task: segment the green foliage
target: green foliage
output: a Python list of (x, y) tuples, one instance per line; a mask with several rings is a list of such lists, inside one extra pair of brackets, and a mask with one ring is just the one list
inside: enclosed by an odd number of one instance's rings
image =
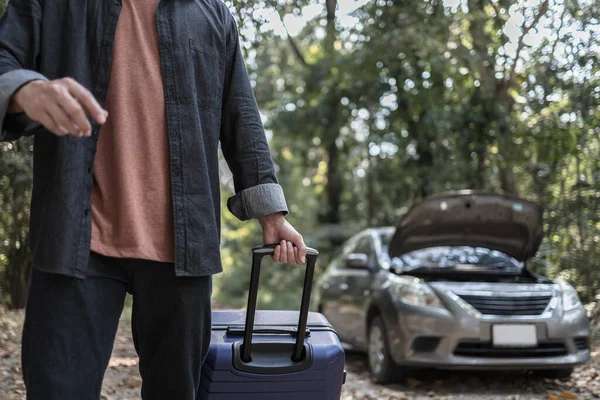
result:
[(28, 138), (17, 142), (0, 144), (0, 169), (2, 173), (0, 180), (0, 229), (2, 240), (0, 258), (0, 301), (8, 304), (14, 308), (22, 308), (25, 303), (26, 293), (31, 261), (28, 247), (29, 209), (29, 204), (31, 196), (32, 168), (32, 140)]

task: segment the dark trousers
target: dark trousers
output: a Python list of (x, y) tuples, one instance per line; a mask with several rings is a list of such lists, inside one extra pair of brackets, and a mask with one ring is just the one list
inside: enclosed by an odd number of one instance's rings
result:
[(99, 400), (103, 377), (111, 355), (119, 319), (127, 291), (133, 295), (132, 325), (133, 339), (139, 358), (139, 369), (143, 382), (141, 392), (143, 400), (194, 400), (199, 398), (201, 366), (207, 354), (211, 331), (211, 318), (210, 299), (212, 288), (212, 277), (187, 278), (175, 277), (173, 264), (145, 260), (112, 258), (92, 253), (88, 276), (83, 279), (48, 273), (33, 268), (26, 310), (22, 346), (22, 367), (28, 400)]

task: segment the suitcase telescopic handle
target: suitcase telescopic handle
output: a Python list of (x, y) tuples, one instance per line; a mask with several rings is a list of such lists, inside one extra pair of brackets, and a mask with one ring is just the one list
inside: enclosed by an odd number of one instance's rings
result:
[[(252, 252), (252, 263), (251, 276), (245, 325), (244, 337), (242, 349), (242, 361), (247, 363), (251, 361), (251, 355), (252, 337), (257, 304), (258, 288), (261, 264), (263, 257), (273, 255), (276, 244), (253, 247)], [(301, 361), (309, 310), (311, 293), (315, 267), (318, 254), (317, 250), (311, 248), (307, 248), (306, 263), (306, 268), (302, 296), (298, 325), (298, 333), (296, 339), (292, 361), (296, 362)]]

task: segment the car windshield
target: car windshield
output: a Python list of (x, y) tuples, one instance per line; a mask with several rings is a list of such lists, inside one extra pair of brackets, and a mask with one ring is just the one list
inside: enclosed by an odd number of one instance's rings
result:
[[(392, 262), (395, 266), (400, 267), (404, 270), (410, 270), (421, 267), (428, 268), (459, 268), (462, 266), (473, 266), (495, 268), (511, 268), (520, 267), (520, 263), (513, 258), (499, 251), (482, 247), (464, 246), (440, 246), (416, 250), (407, 253), (393, 259)], [(387, 256), (389, 244), (391, 239), (390, 235), (381, 235), (383, 254)]]

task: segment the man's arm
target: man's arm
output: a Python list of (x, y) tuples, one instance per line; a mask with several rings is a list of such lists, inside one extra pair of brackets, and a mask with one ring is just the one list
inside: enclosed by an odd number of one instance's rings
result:
[(220, 137), (223, 153), (233, 175), (236, 195), (228, 199), (227, 205), (230, 211), (242, 221), (278, 212), (286, 215), (288, 211), (282, 188), (278, 183), (263, 126), (239, 43), (238, 31), (234, 18), (230, 15), (224, 86), (221, 131)]
[(240, 46), (237, 25), (232, 15), (228, 13), (227, 47), (220, 140), (223, 153), (233, 175), (235, 191), (235, 195), (229, 198), (227, 204), (229, 210), (241, 220), (257, 218), (262, 226), (264, 242), (268, 244), (278, 243), (273, 259), (285, 263), (299, 263), (305, 261), (306, 249), (302, 236), (284, 219), (288, 211), (283, 191), (278, 182), (260, 115)]
[(91, 116), (100, 124), (105, 122), (107, 115), (87, 89), (71, 79), (66, 78), (50, 81), (42, 74), (36, 71), (36, 62), (40, 49), (40, 31), (42, 11), (38, 0), (10, 0), (5, 13), (0, 21), (0, 141), (14, 141), (25, 135), (33, 134), (34, 130), (41, 125), (57, 135), (89, 136), (91, 128), (87, 115)]
[(31, 120), (13, 100), (13, 96), (26, 84), (34, 80), (48, 81), (46, 77), (34, 70), (36, 58), (39, 52), (39, 44), (40, 22), (42, 13), (41, 8), (37, 0), (10, 0), (5, 13), (0, 21), (0, 123), (1, 127), (0, 134), (0, 140), (7, 141), (15, 140), (24, 135), (30, 134), (33, 129), (39, 126), (38, 122)]

